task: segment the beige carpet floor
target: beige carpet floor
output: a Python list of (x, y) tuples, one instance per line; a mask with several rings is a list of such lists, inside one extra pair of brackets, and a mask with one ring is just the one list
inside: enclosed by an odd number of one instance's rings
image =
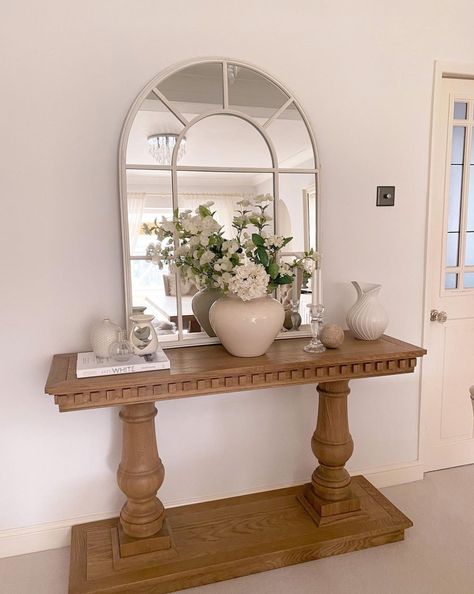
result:
[[(407, 531), (405, 541), (236, 579), (182, 591), (187, 594), (474, 594), (474, 465), (428, 473), (423, 481), (382, 489), (385, 495), (414, 521), (414, 527)], [(0, 594), (66, 594), (68, 578), (68, 549), (59, 549), (0, 560)]]

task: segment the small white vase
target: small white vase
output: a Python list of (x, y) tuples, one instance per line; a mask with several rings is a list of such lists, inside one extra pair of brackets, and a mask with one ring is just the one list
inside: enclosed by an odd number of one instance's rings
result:
[(122, 329), (117, 324), (113, 323), (110, 319), (106, 318), (99, 323), (93, 326), (90, 335), (91, 345), (95, 355), (100, 359), (104, 359), (109, 357), (109, 351), (110, 345), (116, 341), (118, 336), (118, 332)]
[(210, 308), (210, 322), (213, 329), (228, 352), (237, 357), (256, 357), (264, 354), (271, 345), (282, 327), (284, 319), (284, 309), (281, 303), (270, 296), (263, 297), (247, 301), (241, 300), (238, 296), (231, 295), (217, 300)]
[(381, 288), (380, 284), (362, 283), (351, 281), (357, 292), (357, 301), (347, 313), (346, 321), (349, 328), (356, 338), (363, 340), (376, 340), (383, 334), (388, 325), (388, 316), (385, 310), (378, 300), (378, 295)]

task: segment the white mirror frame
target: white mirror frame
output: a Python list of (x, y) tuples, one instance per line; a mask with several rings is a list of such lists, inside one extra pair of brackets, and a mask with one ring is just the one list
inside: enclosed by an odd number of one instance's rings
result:
[[(187, 61), (170, 67), (159, 74), (148, 83), (133, 102), (125, 120), (119, 143), (119, 189), (121, 213), (125, 307), (127, 322), (132, 312), (132, 292), (127, 197), (127, 170), (162, 170), (171, 172), (172, 194), (173, 209), (178, 208), (178, 171), (269, 173), (273, 176), (273, 184), (275, 233), (278, 234), (279, 173), (311, 174), (315, 176), (314, 190), (316, 194), (316, 232), (317, 244), (314, 249), (319, 250), (320, 242), (320, 197), (319, 158), (315, 138), (309, 120), (299, 102), (282, 83), (258, 67), (235, 59), (215, 57)], [(181, 140), (193, 125), (205, 118), (222, 114), (236, 116), (251, 124), (261, 135), (267, 144), (272, 160), (272, 167), (225, 167), (181, 166), (177, 165), (178, 151)], [(154, 165), (127, 164), (126, 160), (127, 148), (130, 132), (136, 116), (144, 101), (152, 91), (179, 120), (185, 126), (178, 137), (173, 153), (171, 165)], [(157, 88), (165, 79), (185, 68), (206, 63), (220, 63), (222, 67), (223, 103), (222, 108), (199, 114), (189, 121), (175, 108)], [(228, 64), (234, 65), (250, 69), (269, 80), (287, 96), (288, 100), (262, 125), (245, 113), (229, 108), (228, 93)], [(307, 129), (312, 147), (315, 167), (306, 169), (290, 168), (279, 168), (276, 150), (266, 129), (291, 103), (295, 105)], [(212, 337), (183, 338), (181, 287), (177, 281), (176, 288), (178, 327), (178, 340), (161, 343), (164, 348), (174, 348), (219, 343), (219, 339)], [(311, 336), (310, 325), (305, 325), (294, 331), (281, 332), (276, 339), (286, 339)], [(300, 256), (300, 252), (284, 252), (285, 256)], [(303, 190), (303, 202), (307, 204), (306, 195), (307, 190)], [(306, 236), (306, 223), (303, 231)]]

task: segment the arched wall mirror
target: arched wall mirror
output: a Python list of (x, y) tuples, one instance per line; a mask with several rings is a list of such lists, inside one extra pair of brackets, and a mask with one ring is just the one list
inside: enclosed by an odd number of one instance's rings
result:
[[(192, 312), (192, 300), (197, 288), (191, 283), (181, 281), (165, 267), (161, 270), (147, 258), (146, 249), (153, 239), (143, 231), (143, 224), (172, 217), (175, 209), (193, 209), (210, 200), (226, 237), (235, 236), (232, 221), (237, 202), (268, 193), (275, 197), (269, 211), (273, 218), (267, 232), (293, 237), (282, 255), (282, 259), (290, 259), (312, 249), (317, 250), (319, 241), (319, 195), (318, 162), (315, 141), (307, 118), (294, 96), (275, 79), (255, 67), (238, 61), (222, 59), (205, 59), (167, 71), (151, 81), (134, 102), (125, 122), (120, 145), (120, 181), (126, 309), (129, 315), (133, 309), (154, 315), (154, 324), (163, 346), (186, 346), (218, 341), (204, 332)], [(300, 310), (302, 324), (298, 330), (282, 330), (278, 338), (310, 335), (307, 303), (311, 303), (311, 282), (301, 291)], [(285, 299), (284, 290), (278, 292), (277, 298)]]

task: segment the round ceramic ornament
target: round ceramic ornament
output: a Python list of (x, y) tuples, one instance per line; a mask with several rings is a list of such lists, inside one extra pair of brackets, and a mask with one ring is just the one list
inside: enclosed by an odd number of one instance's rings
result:
[(336, 324), (325, 324), (321, 329), (319, 338), (325, 347), (330, 348), (337, 348), (341, 346), (344, 340), (344, 332), (342, 328)]
[(97, 358), (101, 359), (105, 359), (109, 357), (109, 346), (117, 340), (118, 332), (122, 329), (117, 324), (113, 323), (110, 319), (106, 318), (99, 323), (94, 325), (91, 330), (90, 339), (92, 349)]

